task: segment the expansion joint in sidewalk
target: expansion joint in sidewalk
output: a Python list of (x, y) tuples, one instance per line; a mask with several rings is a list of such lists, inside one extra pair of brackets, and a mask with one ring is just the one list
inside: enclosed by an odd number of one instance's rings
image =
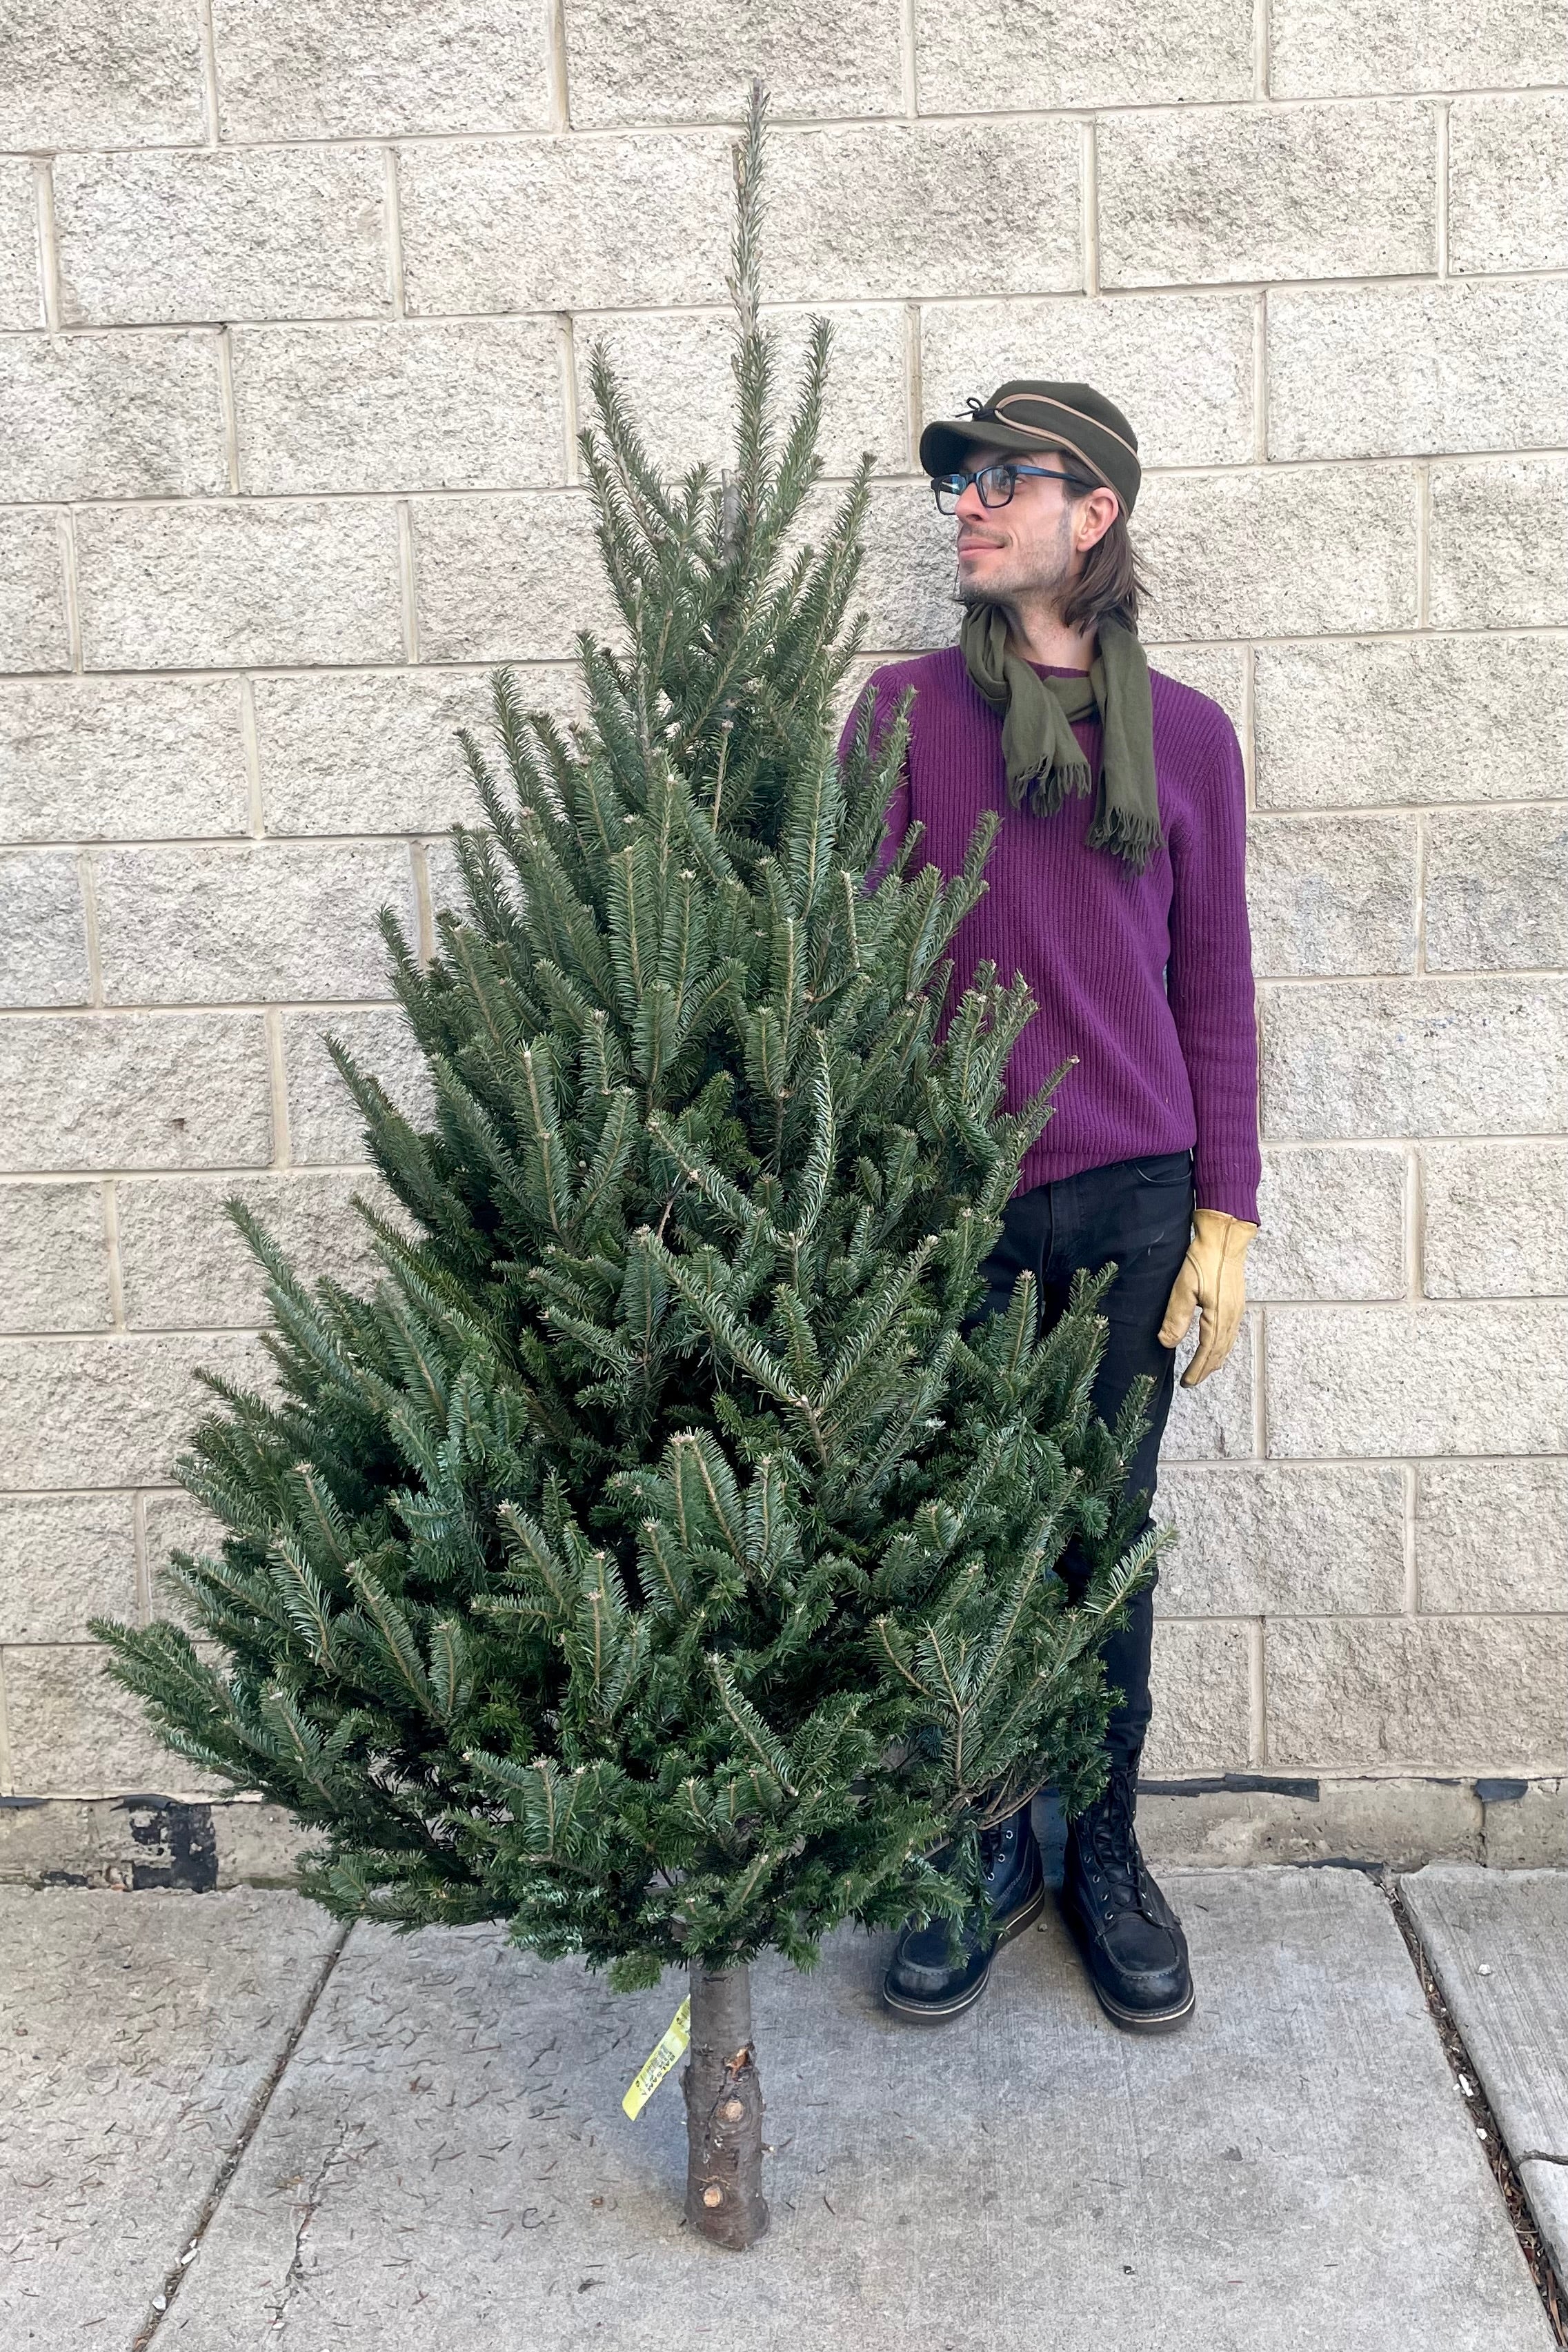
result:
[(1568, 2163), (1568, 2158), (1527, 2150), (1515, 2157), (1499, 2127), (1481, 2084), (1480, 2076), (1433, 1974), (1424, 1947), (1392, 1873), (1385, 1871), (1380, 1882), (1413, 1963), (1444, 2054), (1476, 2130), (1557, 2345), (1568, 2347), (1568, 2291), (1558, 2278), (1519, 2175), (1519, 2166), (1530, 2162)]
[(298, 2015), (277, 2059), (255, 2094), (235, 2137), (223, 2158), (187, 2244), (166, 2277), (146, 2321), (131, 2345), (131, 2352), (147, 2352), (172, 2305), (188, 2270), (192, 2264), (304, 2035), (349, 1937), (350, 1929), (346, 1925), (333, 1940), (309, 1988)]

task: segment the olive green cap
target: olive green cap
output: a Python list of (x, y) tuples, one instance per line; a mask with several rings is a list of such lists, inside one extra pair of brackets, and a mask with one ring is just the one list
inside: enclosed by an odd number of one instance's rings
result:
[(995, 447), (1020, 456), (1058, 448), (1079, 461), (1091, 477), (1115, 490), (1124, 514), (1132, 511), (1141, 478), (1136, 436), (1126, 416), (1106, 397), (1082, 383), (1011, 380), (999, 386), (984, 404), (971, 397), (966, 416), (929, 423), (920, 436), (919, 461), (928, 475), (938, 476), (963, 469), (976, 448)]

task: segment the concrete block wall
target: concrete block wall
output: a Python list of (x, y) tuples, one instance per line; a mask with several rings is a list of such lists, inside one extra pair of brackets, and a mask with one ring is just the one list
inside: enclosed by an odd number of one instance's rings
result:
[(919, 424), (1014, 372), (1091, 376), (1130, 411), (1150, 467), (1136, 521), (1155, 583), (1154, 658), (1226, 704), (1249, 761), (1267, 1179), (1248, 1325), (1225, 1373), (1177, 1402), (1162, 1496), (1183, 1533), (1164, 1570), (1153, 1774), (1255, 1803), (1260, 1780), (1340, 1790), (1374, 1850), (1406, 1790), (1563, 1770), (1568, 1654), (1564, 1085), (1568, 136), (1560, 0), (1176, 0), (1153, 12), (1071, 0), (1044, 13), (924, 0), (11, 0), (0, 35), (0, 1795), (78, 1801), (170, 1787), (173, 1766), (98, 1673), (87, 1616), (147, 1611), (161, 1553), (195, 1523), (169, 1478), (202, 1363), (241, 1374), (256, 1360), (257, 1288), (216, 1206), (236, 1186), (316, 1265), (364, 1263), (348, 1203), (361, 1147), (321, 1049), (334, 1025), (412, 1092), (372, 919), (390, 902), (426, 945), (465, 792), (451, 730), (483, 708), (485, 665), (506, 657), (552, 707), (569, 707), (571, 632), (602, 617), (574, 446), (590, 341), (608, 338), (662, 454), (720, 454), (730, 142), (750, 69), (774, 98), (767, 278), (787, 352), (821, 305), (839, 330), (829, 464), (879, 451), (866, 587), (879, 655), (946, 642), (955, 628), (948, 539), (912, 465)]

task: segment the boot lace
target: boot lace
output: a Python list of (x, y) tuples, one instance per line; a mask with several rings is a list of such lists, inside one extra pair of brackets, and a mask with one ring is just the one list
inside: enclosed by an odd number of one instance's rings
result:
[(1134, 1908), (1152, 1924), (1162, 1924), (1134, 1830), (1134, 1772), (1128, 1768), (1113, 1767), (1104, 1794), (1081, 1817), (1076, 1824), (1081, 1850), (1107, 1885), (1119, 1908)]

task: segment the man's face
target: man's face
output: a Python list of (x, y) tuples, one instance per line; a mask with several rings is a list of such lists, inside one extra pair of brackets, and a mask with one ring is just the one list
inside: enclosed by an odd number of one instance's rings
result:
[[(986, 508), (974, 483), (967, 487), (956, 508), (958, 600), (967, 604), (994, 600), (1005, 601), (1021, 594), (1061, 596), (1082, 562), (1082, 551), (1075, 543), (1076, 508), (1068, 502), (1064, 483), (1027, 474), (1017, 478), (1010, 502), (999, 508)], [(1042, 450), (1036, 458), (1019, 459), (1010, 452), (988, 447), (972, 452), (968, 466), (977, 470), (993, 462), (1035, 463), (1055, 469), (1065, 463), (1061, 453)]]

